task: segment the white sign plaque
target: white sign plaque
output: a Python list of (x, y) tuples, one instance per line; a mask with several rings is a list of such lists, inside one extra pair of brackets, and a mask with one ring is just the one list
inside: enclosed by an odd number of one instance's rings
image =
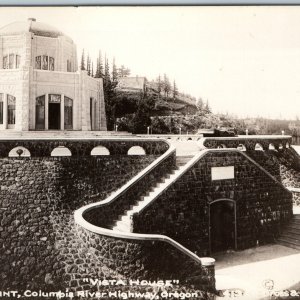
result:
[(211, 170), (211, 174), (212, 180), (219, 180), (230, 179), (234, 179), (234, 166), (227, 166), (225, 167), (212, 167)]

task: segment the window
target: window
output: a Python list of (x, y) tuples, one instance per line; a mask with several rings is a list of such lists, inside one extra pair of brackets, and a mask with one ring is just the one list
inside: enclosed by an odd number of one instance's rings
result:
[(12, 53), (9, 54), (4, 56), (3, 59), (3, 69), (12, 69), (19, 68), (20, 66), (21, 57), (20, 55), (16, 55)]
[(55, 67), (54, 68), (55, 62), (55, 61), (53, 57), (50, 57), (46, 55), (42, 55), (44, 56), (36, 56), (35, 61), (35, 69), (39, 69), (46, 70), (54, 71)]
[(14, 54), (9, 54), (9, 69), (13, 69), (14, 67)]
[(8, 124), (10, 125), (15, 124), (15, 118), (16, 102), (16, 98), (14, 96), (8, 95), (7, 96), (7, 105), (8, 103), (7, 110)]
[(43, 55), (42, 60), (42, 69), (44, 70), (48, 70), (48, 56)]
[(35, 59), (35, 68), (37, 69), (41, 69), (41, 56), (37, 56)]
[(72, 129), (73, 127), (73, 115), (72, 111), (73, 105), (73, 101), (72, 99), (65, 96), (64, 99), (64, 128), (67, 129)]
[(49, 57), (49, 69), (50, 71), (54, 71), (54, 58), (53, 57)]
[(61, 95), (57, 94), (49, 94), (49, 102), (52, 103), (60, 103), (61, 101)]
[(3, 94), (0, 94), (0, 124), (3, 124)]
[(18, 55), (16, 55), (16, 68), (19, 68), (20, 67), (20, 63), (21, 57)]
[(3, 69), (8, 69), (9, 68), (8, 63), (8, 56), (7, 55), (3, 57)]
[(45, 95), (39, 97), (37, 97), (36, 100), (36, 129), (45, 129)]
[(72, 72), (72, 70), (71, 61), (69, 60), (67, 60), (67, 72)]

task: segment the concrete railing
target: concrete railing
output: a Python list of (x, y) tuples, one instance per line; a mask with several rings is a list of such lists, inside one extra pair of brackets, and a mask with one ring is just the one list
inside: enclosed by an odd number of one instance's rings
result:
[(203, 149), (205, 148), (232, 148), (245, 147), (246, 150), (254, 150), (258, 147), (260, 147), (264, 150), (268, 150), (272, 148), (278, 150), (282, 148), (289, 148), (292, 143), (292, 137), (283, 135), (245, 135), (243, 136), (241, 135), (237, 137), (210, 137), (204, 138), (199, 142)]
[(111, 156), (112, 155), (126, 155), (131, 147), (138, 146), (144, 149), (146, 155), (161, 155), (167, 151), (169, 147), (169, 145), (165, 140), (133, 138), (135, 137), (121, 138), (114, 137), (106, 138), (89, 137), (85, 138), (74, 137), (70, 137), (36, 138), (22, 138), (8, 137), (0, 138), (0, 158), (8, 157), (11, 150), (20, 147), (25, 148), (29, 153), (31, 157), (46, 157), (51, 156), (52, 151), (56, 148), (60, 148), (64, 147), (70, 150), (72, 156), (82, 157), (91, 155), (91, 151), (96, 147), (101, 146), (107, 148)]

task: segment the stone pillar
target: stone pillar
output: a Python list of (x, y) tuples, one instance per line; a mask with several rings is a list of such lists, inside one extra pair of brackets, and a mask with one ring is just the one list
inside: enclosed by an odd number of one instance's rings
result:
[(22, 120), (16, 120), (17, 123), (16, 126), (23, 131), (29, 131), (29, 117), (30, 95), (30, 84), (32, 80), (33, 74), (33, 69), (31, 65), (31, 52), (32, 48), (31, 45), (31, 41), (32, 33), (24, 33), (24, 49), (23, 56), (24, 54), (23, 61), (24, 63), (22, 68), (21, 81), (21, 90), (20, 97), (15, 100), (22, 103), (16, 107), (21, 108), (21, 113), (17, 115), (19, 115)]
[(49, 115), (49, 96), (47, 93), (45, 96), (45, 130), (48, 130), (49, 124), (48, 125)]
[(8, 109), (7, 104), (8, 106), (7, 98), (7, 94), (3, 94), (3, 129), (7, 129), (7, 121), (8, 123), (7, 117)]
[(201, 260), (202, 270), (201, 287), (198, 288), (205, 290), (212, 291), (212, 292), (216, 290), (215, 281), (215, 259), (208, 257), (201, 257), (200, 260)]
[(60, 123), (61, 127), (60, 125), (61, 130), (64, 130), (64, 94), (61, 94), (61, 110)]

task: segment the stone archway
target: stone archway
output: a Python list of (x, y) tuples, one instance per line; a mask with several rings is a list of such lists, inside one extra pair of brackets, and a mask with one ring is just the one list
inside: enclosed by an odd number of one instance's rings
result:
[(210, 251), (211, 253), (220, 252), (228, 250), (235, 250), (237, 247), (237, 242), (236, 235), (237, 237), (236, 220), (236, 202), (231, 199), (219, 199), (214, 201), (209, 204), (209, 233)]

